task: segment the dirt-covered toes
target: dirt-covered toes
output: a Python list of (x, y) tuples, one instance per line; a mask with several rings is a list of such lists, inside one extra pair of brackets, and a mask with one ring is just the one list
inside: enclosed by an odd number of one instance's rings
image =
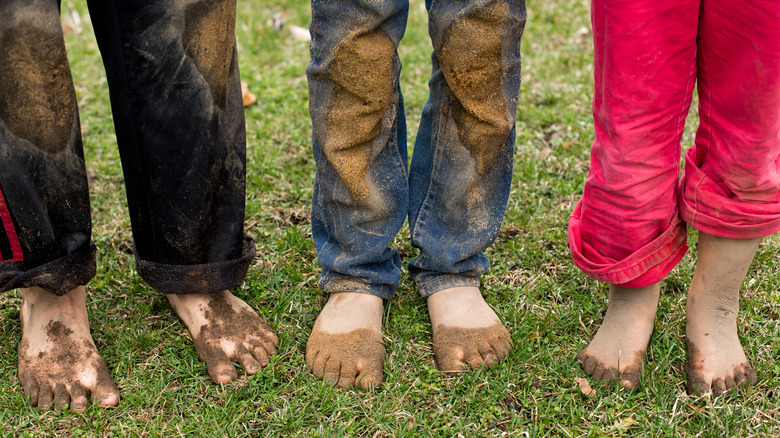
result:
[(605, 365), (599, 358), (590, 354), (586, 348), (577, 354), (576, 360), (579, 361), (584, 371), (595, 380), (613, 381), (618, 380), (621, 385), (628, 389), (634, 389), (639, 387), (642, 369), (644, 362), (644, 352), (635, 352), (633, 357), (628, 357), (626, 361), (618, 363), (617, 367)]
[(486, 368), (493, 366), (505, 358), (512, 347), (511, 337), (507, 329), (501, 324), (485, 327), (463, 328), (440, 324), (434, 328), (432, 337), (433, 349), (436, 365), (439, 370), (452, 375), (463, 372), (469, 369)]
[(732, 389), (742, 386), (753, 385), (757, 383), (757, 376), (753, 367), (744, 357), (744, 353), (732, 355), (716, 355), (709, 357), (691, 342), (687, 341), (688, 354), (685, 365), (687, 392), (692, 395), (700, 395), (710, 392), (715, 395), (720, 395)]
[(385, 357), (385, 350), (382, 339), (381, 334), (371, 329), (358, 329), (345, 333), (331, 333), (315, 330), (310, 335), (306, 349), (306, 365), (316, 377), (342, 388), (353, 387), (368, 390), (383, 383), (383, 368)]
[(119, 393), (110, 376), (107, 365), (90, 339), (76, 335), (60, 321), (52, 321), (47, 327), (48, 339), (44, 342), (32, 342), (24, 336), (18, 348), (19, 379), (27, 399), (33, 404), (45, 410), (52, 409), (60, 410), (69, 408), (78, 411), (85, 411), (90, 397), (93, 404), (104, 406), (116, 406), (119, 401)]
[(221, 291), (211, 294), (169, 295), (168, 298), (175, 310), (192, 334), (195, 348), (199, 356), (206, 364), (209, 375), (215, 383), (225, 384), (237, 379), (238, 375), (234, 363), (240, 364), (249, 375), (254, 374), (270, 363), (270, 356), (275, 354), (279, 345), (279, 339), (268, 324), (245, 302), (227, 291)]

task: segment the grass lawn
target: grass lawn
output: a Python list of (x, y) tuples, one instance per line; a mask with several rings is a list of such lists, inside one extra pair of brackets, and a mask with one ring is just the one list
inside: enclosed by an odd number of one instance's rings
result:
[[(183, 324), (175, 317), (164, 296), (148, 287), (137, 276), (129, 249), (132, 239), (103, 68), (83, 0), (63, 1), (63, 21), (73, 28), (66, 37), (81, 114), (93, 209), (94, 242), (99, 246), (97, 275), (88, 286), (93, 335), (121, 391), (121, 407), (108, 410), (90, 407), (86, 413), (42, 412), (26, 403), (16, 377), (16, 349), (20, 339), (19, 296), (16, 292), (0, 295), (0, 436), (422, 436), (775, 436), (780, 434), (779, 384), (780, 358), (778, 238), (766, 238), (743, 286), (740, 331), (743, 344), (760, 377), (756, 386), (716, 398), (686, 396), (684, 384), (684, 303), (695, 260), (689, 253), (663, 284), (661, 302), (641, 389), (631, 392), (606, 384), (594, 384), (596, 397), (585, 397), (574, 380), (585, 376), (573, 358), (595, 331), (606, 307), (606, 288), (575, 269), (566, 246), (566, 223), (586, 179), (591, 138), (592, 51), (587, 0), (546, 0), (531, 2), (523, 45), (523, 80), (518, 114), (514, 185), (501, 235), (487, 252), (493, 266), (483, 279), (485, 295), (512, 332), (516, 346), (506, 361), (491, 370), (449, 379), (434, 369), (426, 306), (406, 274), (386, 311), (384, 336), (388, 352), (385, 387), (371, 393), (337, 390), (314, 379), (303, 365), (307, 335), (326, 297), (315, 285), (318, 273), (309, 220), (314, 164), (310, 150), (310, 126), (305, 69), (309, 57), (307, 43), (294, 40), (287, 31), (277, 32), (271, 24), (273, 15), (283, 16), (288, 25), (307, 26), (310, 5), (304, 0), (240, 1), (237, 31), (241, 72), (259, 101), (246, 109), (248, 164), (247, 230), (258, 242), (258, 255), (242, 287), (234, 292), (255, 308), (279, 333), (282, 347), (265, 370), (222, 387), (212, 384)], [(404, 67), (402, 75), (411, 147), (427, 93), (431, 49), (423, 0), (412, 0), (407, 33), (399, 50)], [(413, 255), (406, 226), (394, 243), (406, 261)], [(691, 145), (697, 117), (694, 108), (689, 117), (683, 145)], [(696, 236), (692, 231), (688, 242), (694, 249)]]

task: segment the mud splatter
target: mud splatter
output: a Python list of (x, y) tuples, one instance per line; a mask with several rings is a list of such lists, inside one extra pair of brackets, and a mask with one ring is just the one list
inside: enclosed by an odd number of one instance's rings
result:
[(621, 385), (629, 389), (634, 389), (640, 386), (641, 375), (643, 366), (645, 362), (645, 355), (644, 351), (639, 351), (635, 352), (633, 361), (630, 361), (630, 365), (624, 366), (621, 362), (620, 370), (613, 367), (608, 367), (602, 363), (599, 359), (587, 353), (586, 350), (581, 350), (577, 355), (575, 359), (580, 362), (584, 371), (595, 380), (606, 380), (604, 381), (620, 380)]
[(186, 52), (193, 60), (209, 86), (215, 103), (219, 107), (224, 109), (226, 102), (227, 81), (231, 71), (234, 50), (236, 10), (236, 0), (218, 0), (216, 1), (201, 1), (188, 6), (185, 12), (185, 29), (183, 37), (183, 41)]
[[(241, 355), (250, 353), (263, 366), (268, 365), (268, 357), (276, 352), (277, 343), (270, 339), (267, 334), (273, 332), (270, 326), (248, 307), (236, 308), (228, 301), (225, 293), (214, 293), (210, 298), (207, 308), (203, 314), (209, 323), (201, 327), (200, 332), (194, 340), (195, 348), (202, 360), (207, 364), (208, 372), (214, 381), (220, 382), (219, 376), (230, 376), (230, 380), (237, 378), (237, 372), (231, 363), (231, 359), (240, 359)], [(234, 357), (228, 357), (223, 348), (223, 342), (233, 343), (236, 347)]]
[(30, 14), (29, 19), (22, 18), (0, 35), (0, 90), (0, 118), (13, 134), (28, 141), (45, 152), (56, 153), (65, 150), (69, 145), (76, 119), (76, 101), (59, 19), (56, 15), (52, 17)]
[(459, 17), (448, 31), (436, 53), (438, 62), (449, 89), (449, 94), (444, 102), (444, 111), (451, 110), (461, 142), (476, 160), (477, 174), (483, 174), (495, 160), (513, 127), (514, 121), (507, 101), (502, 92), (502, 83), (505, 70), (502, 65), (502, 39), (510, 17), (509, 5), (504, 1), (494, 1), (487, 8)]
[(350, 193), (357, 200), (366, 201), (376, 189), (372, 187), (367, 177), (367, 171), (373, 156), (371, 143), (382, 131), (382, 119), (390, 104), (394, 102), (393, 89), (393, 65), (395, 46), (391, 39), (380, 29), (361, 34), (355, 31), (343, 39), (334, 50), (334, 58), (330, 73), (335, 86), (332, 103), (327, 115), (328, 128), (323, 148), (326, 156), (341, 177)]
[(306, 352), (306, 364), (315, 376), (343, 388), (355, 387), (369, 390), (383, 383), (383, 367), (386, 354), (381, 335), (374, 330), (366, 329), (359, 329), (345, 333), (335, 334), (319, 331), (312, 332), (307, 343)]
[(696, 345), (687, 340), (686, 342), (688, 352), (684, 368), (686, 375), (687, 392), (691, 395), (701, 395), (711, 390), (714, 395), (720, 395), (733, 388), (743, 385), (754, 385), (757, 381), (757, 375), (752, 365), (746, 362), (735, 366), (732, 371), (732, 374), (716, 378), (710, 381), (705, 376), (706, 365), (704, 356)]
[(512, 347), (511, 335), (503, 324), (497, 324), (489, 327), (471, 328), (452, 327), (440, 324), (433, 331), (432, 343), (437, 368), (441, 371), (452, 375), (467, 371), (467, 363), (472, 369), (477, 368), (490, 367), (504, 359)]

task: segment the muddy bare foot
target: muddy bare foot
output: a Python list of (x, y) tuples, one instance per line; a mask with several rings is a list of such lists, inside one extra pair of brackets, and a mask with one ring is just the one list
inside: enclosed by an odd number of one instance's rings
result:
[(89, 327), (86, 306), (86, 291), (82, 285), (61, 297), (37, 287), (20, 289), (23, 299), (20, 315), (22, 324), (22, 337), (18, 350), (19, 378), (27, 398), (41, 409), (68, 409), (84, 412), (90, 397), (93, 404), (104, 406), (116, 406), (119, 402), (119, 393), (111, 378), (107, 365), (96, 349)]
[(316, 320), (306, 347), (306, 364), (315, 376), (343, 388), (355, 387), (367, 390), (379, 385), (383, 382), (383, 368), (385, 353), (381, 332), (383, 309), (383, 301), (381, 297), (362, 293), (343, 292), (331, 294), (328, 301)]
[(686, 313), (687, 319), (686, 332), (688, 355), (685, 366), (688, 392), (692, 394), (702, 394), (710, 391), (717, 395), (740, 385), (755, 384), (757, 380), (756, 373), (747, 359), (738, 337), (737, 322), (740, 287), (761, 239), (726, 239), (699, 232), (699, 253), (695, 273), (689, 290)]
[(493, 366), (506, 357), (512, 346), (511, 336), (491, 307), (486, 303), (478, 287), (456, 287), (436, 292), (427, 298), (427, 302), (433, 331), (432, 337), (433, 349), (437, 368), (445, 373), (454, 374), (467, 371), (467, 365), (473, 369)]
[(188, 328), (193, 338), (196, 350), (201, 358), (206, 364), (209, 375), (216, 383), (225, 384), (237, 379), (237, 372), (233, 362), (239, 363), (248, 374), (254, 374), (269, 363), (269, 357), (275, 353), (280, 341), (272, 330), (249, 305), (225, 289), (211, 294), (166, 294), (167, 298), (178, 315)]
[(576, 357), (586, 373), (596, 380), (618, 380), (622, 386), (631, 389), (639, 387), (641, 374), (645, 359), (647, 347), (654, 328), (654, 321), (660, 294), (660, 285), (658, 283), (641, 288), (627, 288), (610, 285), (608, 307), (603, 321), (596, 334), (586, 348), (579, 352)]

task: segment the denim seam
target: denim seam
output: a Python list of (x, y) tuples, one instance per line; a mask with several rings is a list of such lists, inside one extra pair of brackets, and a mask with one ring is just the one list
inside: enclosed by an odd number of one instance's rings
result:
[(441, 105), (438, 112), (438, 121), (435, 135), (433, 137), (431, 142), (434, 147), (433, 162), (431, 167), (430, 176), (426, 190), (426, 194), (415, 220), (415, 226), (411, 237), (413, 241), (418, 229), (425, 223), (425, 214), (429, 209), (428, 205), (431, 194), (431, 188), (433, 184), (433, 178), (437, 170), (440, 154), (440, 148), (438, 147), (440, 135), (440, 132), (445, 125), (446, 127), (446, 120), (443, 109), (449, 98), (446, 90), (442, 90), (442, 98)]

